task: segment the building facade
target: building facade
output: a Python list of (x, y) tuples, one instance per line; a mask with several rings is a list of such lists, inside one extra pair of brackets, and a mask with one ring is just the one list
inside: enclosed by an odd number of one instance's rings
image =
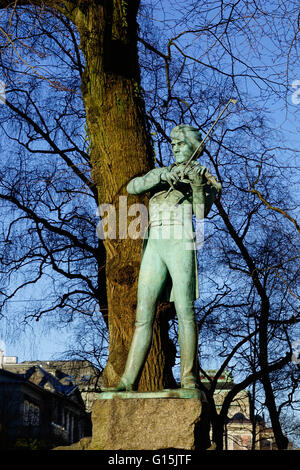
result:
[[(101, 389), (102, 382), (100, 370), (93, 366), (87, 361), (39, 361), (18, 363), (16, 356), (6, 357), (0, 350), (0, 449), (19, 447), (31, 448), (35, 446), (39, 448), (52, 448), (56, 446), (66, 446), (78, 441), (83, 437), (92, 436), (91, 415), (92, 405)], [(224, 432), (224, 450), (271, 450), (276, 448), (272, 429), (267, 427), (263, 418), (253, 416), (251, 397), (248, 391), (244, 390), (236, 395), (230, 406)], [(214, 395), (214, 399), (217, 410), (221, 408), (225, 397), (234, 385), (232, 376), (226, 370), (218, 381)], [(213, 378), (217, 371), (212, 370), (200, 377), (202, 384), (209, 388), (209, 381), (207, 377)]]
[[(264, 418), (257, 416), (253, 416), (251, 397), (250, 392), (243, 390), (236, 395), (229, 408), (224, 433), (224, 450), (271, 450), (276, 449), (274, 436), (272, 428), (268, 427), (265, 422)], [(221, 409), (224, 400), (227, 394), (234, 386), (233, 378), (229, 372), (225, 370), (218, 380), (217, 386), (214, 395), (214, 399), (217, 411)], [(205, 387), (209, 387), (209, 381), (207, 377), (203, 375), (199, 378)], [(217, 371), (215, 370), (209, 370), (205, 372), (208, 377), (213, 378)]]
[[(37, 365), (20, 364), (19, 371), (16, 362), (0, 368), (0, 448), (4, 449), (11, 448), (52, 448), (59, 445), (68, 445), (78, 441), (83, 437), (91, 435), (91, 416), (87, 411), (78, 386), (72, 380), (67, 380), (64, 374), (59, 378), (44, 368), (41, 364)], [(13, 368), (14, 372), (9, 369)]]

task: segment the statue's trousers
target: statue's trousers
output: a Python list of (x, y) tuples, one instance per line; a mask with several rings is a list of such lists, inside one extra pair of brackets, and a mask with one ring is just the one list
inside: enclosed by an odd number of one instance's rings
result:
[(178, 321), (178, 333), (181, 361), (181, 387), (188, 387), (196, 382), (197, 347), (198, 339), (193, 303), (195, 298), (195, 253), (192, 248), (191, 237), (186, 235), (180, 224), (172, 226), (156, 226), (150, 228), (148, 240), (141, 264), (138, 286), (138, 302), (136, 316), (135, 329), (122, 379), (124, 383), (131, 385), (135, 383), (145, 361), (151, 345), (156, 308), (157, 302), (170, 275), (173, 287), (173, 294)]

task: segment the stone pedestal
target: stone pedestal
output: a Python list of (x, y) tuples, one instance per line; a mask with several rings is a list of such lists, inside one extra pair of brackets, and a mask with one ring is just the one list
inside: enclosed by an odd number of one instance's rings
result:
[(89, 444), (89, 450), (147, 450), (170, 449), (195, 450), (205, 449), (209, 448), (209, 427), (207, 403), (200, 398), (141, 398), (133, 393), (133, 397), (126, 391), (126, 397), (122, 398), (119, 393), (117, 397), (104, 398), (105, 394), (100, 394), (104, 397), (94, 401), (92, 412), (92, 421), (93, 425), (92, 438)]

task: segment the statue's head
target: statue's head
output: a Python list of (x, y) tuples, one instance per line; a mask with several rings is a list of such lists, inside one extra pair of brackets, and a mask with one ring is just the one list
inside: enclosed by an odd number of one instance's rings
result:
[[(173, 152), (177, 163), (181, 163), (189, 160), (189, 159), (195, 151), (201, 142), (202, 139), (200, 131), (194, 127), (183, 124), (181, 124), (172, 129), (171, 134)], [(202, 150), (194, 157), (197, 158), (202, 155), (205, 145), (204, 144)]]

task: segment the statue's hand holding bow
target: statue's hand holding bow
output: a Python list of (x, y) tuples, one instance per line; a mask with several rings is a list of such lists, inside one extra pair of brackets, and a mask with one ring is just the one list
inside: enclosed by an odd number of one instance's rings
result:
[(203, 186), (205, 183), (206, 179), (205, 175), (207, 171), (207, 168), (196, 163), (197, 164), (193, 165), (190, 169), (188, 169), (186, 174), (185, 175), (185, 179), (187, 179), (191, 185), (192, 186)]

